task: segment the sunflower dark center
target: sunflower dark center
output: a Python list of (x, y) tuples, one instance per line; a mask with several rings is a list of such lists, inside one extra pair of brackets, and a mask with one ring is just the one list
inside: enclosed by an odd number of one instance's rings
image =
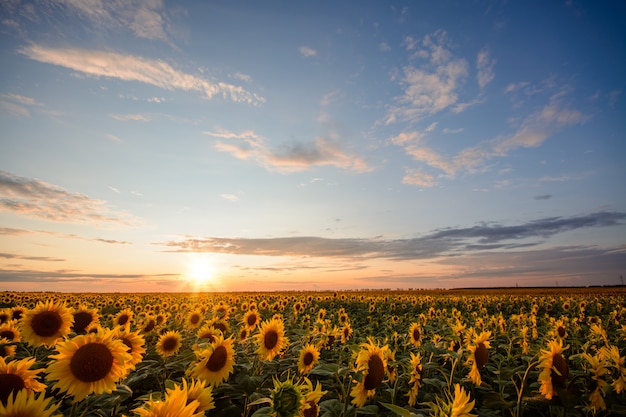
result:
[(124, 314), (120, 316), (117, 321), (119, 325), (123, 325), (127, 323), (129, 320), (129, 316), (126, 314)]
[(37, 314), (32, 318), (31, 325), (33, 332), (39, 336), (44, 337), (49, 337), (54, 335), (62, 328), (63, 321), (59, 313), (55, 311), (44, 311)]
[(88, 325), (92, 322), (93, 316), (87, 312), (78, 312), (74, 314), (74, 323), (73, 328), (75, 332), (81, 332), (85, 330)]
[(164, 341), (162, 345), (164, 351), (169, 352), (175, 350), (178, 346), (178, 340), (174, 337), (169, 337), (164, 340)]
[(220, 345), (215, 348), (207, 362), (206, 367), (209, 371), (213, 372), (217, 372), (223, 369), (227, 361), (228, 357), (228, 353), (225, 347)]
[(153, 320), (150, 320), (144, 328), (144, 332), (146, 332), (146, 333), (151, 331), (155, 328), (156, 324), (157, 323)]
[(476, 348), (475, 353), (476, 365), (479, 370), (483, 368), (484, 366), (488, 361), (488, 351), (484, 343), (480, 342)]
[[(553, 356), (553, 368), (551, 374), (551, 381), (554, 386), (565, 386), (565, 384), (569, 375), (569, 370), (565, 359), (558, 353)], [(558, 371), (558, 373), (554, 371)]]
[(412, 333), (413, 340), (415, 341), (419, 341), (420, 339), (420, 333), (419, 329), (414, 329)]
[(213, 334), (209, 332), (210, 333), (205, 333), (199, 337), (202, 339), (207, 339), (209, 343), (211, 343), (215, 341), (215, 338)]
[(200, 316), (197, 314), (192, 314), (190, 318), (190, 323), (194, 325), (197, 324), (200, 320)]
[(279, 337), (277, 332), (273, 330), (270, 330), (265, 333), (264, 338), (264, 347), (269, 350), (273, 349), (277, 345)]
[(125, 338), (121, 338), (123, 339), (120, 339), (124, 344), (127, 348), (127, 352), (132, 352), (133, 348), (133, 346), (131, 342)]
[(382, 381), (384, 377), (384, 365), (382, 359), (377, 355), (372, 355), (368, 362), (368, 373), (364, 380), (364, 388), (367, 390), (371, 390), (375, 389), (379, 386)]
[(319, 406), (314, 402), (316, 401), (308, 401), (309, 408), (305, 409), (303, 412), (303, 416), (306, 417), (318, 417), (319, 411)]
[(19, 320), (22, 316), (22, 313), (24, 313), (20, 310), (14, 310), (11, 315), (13, 319)]
[(305, 366), (308, 366), (312, 364), (314, 360), (314, 356), (312, 352), (306, 352), (303, 357), (303, 362)]
[(253, 313), (252, 315), (248, 316), (247, 320), (247, 324), (250, 326), (252, 326), (257, 322), (256, 317)]
[(1, 332), (0, 333), (0, 338), (5, 338), (11, 340), (15, 339), (15, 333), (11, 330), (8, 329)]
[(0, 374), (0, 401), (6, 405), (9, 397), (12, 393), (16, 393), (25, 387), (24, 381), (20, 376), (13, 374), (8, 373), (6, 374)]
[(89, 343), (82, 346), (75, 352), (70, 361), (70, 369), (75, 378), (83, 382), (93, 382), (103, 379), (109, 372), (113, 365), (113, 358), (112, 354), (106, 345), (99, 343)]
[(214, 322), (212, 326), (216, 329), (222, 331), (222, 333), (225, 333), (227, 329), (226, 325), (224, 323), (220, 322)]
[(563, 326), (559, 326), (557, 329), (558, 336), (562, 338), (565, 337), (566, 331), (564, 327)]

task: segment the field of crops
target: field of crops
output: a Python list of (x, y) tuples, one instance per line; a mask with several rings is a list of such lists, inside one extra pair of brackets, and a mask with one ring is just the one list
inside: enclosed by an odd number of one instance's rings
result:
[(0, 416), (182, 416), (345, 416), (368, 415), (395, 416), (537, 416), (626, 415), (626, 289), (586, 289), (534, 290), (398, 291), (181, 294), (112, 294), (0, 293)]

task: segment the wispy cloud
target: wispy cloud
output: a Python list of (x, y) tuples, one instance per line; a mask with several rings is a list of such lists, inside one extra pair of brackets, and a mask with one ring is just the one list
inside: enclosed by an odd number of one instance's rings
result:
[(484, 48), (477, 54), (477, 80), (480, 87), (482, 89), (491, 82), (495, 78), (495, 74), (494, 69), (496, 61), (490, 57), (490, 52), (488, 48)]
[(317, 56), (317, 51), (311, 48), (306, 46), (303, 46), (299, 48), (299, 53), (304, 57), (313, 57)]
[(19, 50), (20, 53), (34, 60), (71, 69), (90, 76), (114, 78), (126, 81), (134, 81), (152, 85), (164, 89), (202, 92), (209, 99), (219, 96), (238, 102), (243, 102), (255, 105), (263, 103), (265, 99), (238, 86), (223, 82), (213, 82), (199, 76), (183, 72), (176, 69), (166, 62), (133, 55), (127, 55), (109, 51), (102, 51), (73, 48), (50, 48), (42, 45), (32, 44)]
[[(390, 138), (391, 143), (402, 146), (407, 154), (412, 156), (414, 160), (423, 163), (427, 166), (436, 170), (442, 175), (451, 178), (460, 172), (480, 172), (485, 169), (485, 162), (495, 158), (504, 157), (518, 149), (539, 147), (553, 134), (561, 128), (585, 122), (589, 117), (576, 110), (569, 109), (563, 105), (560, 94), (555, 94), (544, 107), (529, 116), (515, 127), (515, 131), (511, 134), (498, 137), (461, 150), (454, 156), (445, 155), (430, 147), (426, 146), (428, 136), (426, 130), (404, 132), (397, 136)], [(416, 185), (426, 186), (428, 184), (437, 185), (436, 181), (416, 182)], [(415, 168), (408, 168), (414, 172)], [(404, 182), (410, 184), (410, 180)]]
[(95, 282), (106, 284), (106, 280), (126, 280), (130, 283), (141, 280), (147, 284), (151, 279), (160, 278), (176, 278), (180, 274), (171, 274), (167, 273), (163, 274), (148, 275), (144, 274), (118, 274), (86, 273), (69, 270), (46, 271), (25, 269), (0, 269), (0, 282), (74, 282), (78, 281), (82, 283), (81, 287), (84, 291), (84, 285), (88, 282)]
[(19, 22), (23, 20), (34, 21), (45, 20), (52, 23), (57, 22), (60, 15), (76, 17), (75, 22), (81, 22), (87, 30), (104, 32), (115, 31), (129, 31), (139, 38), (161, 41), (174, 46), (171, 37), (171, 33), (176, 31), (164, 6), (164, 2), (159, 0), (153, 1), (132, 0), (122, 1), (94, 0), (85, 1), (65, 0), (42, 0), (37, 2), (37, 6), (33, 7), (32, 3), (24, 2), (16, 2), (9, 10), (16, 25), (20, 26)]
[(221, 194), (220, 193), (220, 197), (226, 200), (233, 202), (235, 202), (239, 200), (239, 196), (235, 194), (225, 193)]
[(48, 221), (71, 223), (82, 223), (98, 225), (109, 224), (115, 224), (129, 226), (135, 226), (143, 223), (140, 219), (127, 213), (110, 208), (105, 201), (91, 198), (83, 194), (66, 190), (58, 186), (47, 183), (40, 180), (23, 177), (4, 171), (0, 171), (0, 210), (8, 211), (20, 215)]
[(50, 257), (38, 256), (28, 256), (10, 253), (0, 253), (0, 258), (11, 259), (15, 259), (35, 261), (56, 262), (63, 262), (67, 259)]
[(116, 120), (121, 121), (135, 121), (146, 122), (151, 120), (151, 117), (147, 115), (141, 114), (110, 114), (110, 118), (111, 117)]
[(303, 171), (316, 166), (331, 166), (355, 172), (367, 172), (372, 169), (363, 158), (355, 154), (349, 153), (342, 148), (338, 141), (323, 137), (318, 137), (314, 142), (306, 143), (297, 142), (278, 148), (271, 148), (266, 142), (264, 138), (251, 131), (247, 131), (237, 134), (224, 130), (219, 130), (215, 132), (203, 132), (207, 135), (232, 140), (228, 142), (216, 141), (215, 148), (219, 151), (229, 153), (237, 158), (244, 160), (252, 160), (268, 169), (283, 172), (290, 172)]
[(0, 94), (0, 108), (3, 113), (7, 113), (17, 117), (28, 117), (31, 115), (30, 108), (37, 107), (43, 107), (43, 105), (33, 98), (11, 93), (9, 94)]
[(542, 195), (538, 195), (533, 197), (533, 199), (538, 200), (547, 200), (553, 197), (552, 196), (551, 194), (544, 194)]
[(200, 237), (187, 237), (183, 239), (159, 243), (177, 252), (206, 252), (247, 255), (303, 257), (317, 257), (370, 259), (379, 258), (401, 260), (426, 259), (463, 253), (487, 250), (507, 250), (538, 245), (542, 240), (567, 231), (598, 227), (617, 227), (625, 225), (626, 213), (620, 212), (599, 212), (590, 214), (572, 217), (557, 217), (545, 218), (516, 225), (505, 225), (492, 223), (463, 228), (450, 228), (435, 230), (424, 236), (405, 239), (387, 240), (379, 238), (366, 239), (358, 238), (349, 238), (335, 239), (319, 237), (238, 238)]

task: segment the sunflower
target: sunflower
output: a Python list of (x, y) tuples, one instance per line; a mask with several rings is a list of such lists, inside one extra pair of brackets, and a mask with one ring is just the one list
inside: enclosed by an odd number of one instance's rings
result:
[(321, 399), (327, 392), (322, 390), (322, 387), (318, 380), (316, 384), (315, 388), (313, 388), (313, 384), (308, 378), (304, 378), (304, 383), (301, 387), (301, 391), (304, 396), (303, 402), (304, 404), (300, 409), (300, 415), (303, 417), (319, 417), (320, 408), (319, 403)]
[(204, 417), (206, 411), (215, 408), (215, 405), (213, 401), (213, 388), (210, 386), (207, 387), (205, 381), (195, 380), (189, 384), (187, 384), (187, 380), (183, 379), (182, 389), (179, 384), (174, 384), (174, 388), (168, 388), (166, 391), (166, 397), (171, 399), (172, 398), (180, 396), (186, 396), (187, 400), (187, 404), (195, 403), (196, 407), (193, 411), (193, 417)]
[(187, 393), (188, 402), (194, 401), (194, 400), (198, 402), (197, 409), (193, 412), (201, 416), (205, 416), (205, 411), (212, 410), (215, 406), (213, 399), (212, 388), (211, 386), (206, 386), (206, 382), (201, 380), (193, 380), (189, 385), (184, 378), (183, 381), (182, 379), (183, 388)]
[(115, 316), (113, 320), (113, 326), (124, 326), (131, 323), (133, 320), (134, 315), (133, 311), (128, 308), (119, 311)]
[(614, 345), (610, 345), (602, 348), (600, 351), (602, 354), (606, 361), (610, 363), (612, 368), (616, 370), (618, 374), (611, 385), (617, 394), (620, 394), (624, 391), (626, 391), (626, 357), (620, 356), (620, 352), (618, 347)]
[(565, 387), (569, 374), (569, 369), (562, 353), (567, 347), (563, 348), (562, 341), (552, 340), (548, 341), (548, 350), (541, 350), (540, 361), (537, 368), (542, 369), (539, 375), (539, 380), (541, 383), (540, 392), (549, 400), (557, 394), (555, 388), (561, 388)]
[(244, 315), (242, 321), (245, 327), (250, 331), (254, 330), (260, 321), (261, 319), (259, 315), (256, 311), (247, 311)]
[(225, 340), (221, 335), (217, 335), (213, 343), (209, 344), (207, 348), (197, 351), (196, 354), (198, 360), (192, 368), (187, 372), (193, 377), (205, 381), (213, 386), (217, 386), (222, 382), (228, 379), (229, 375), (233, 372), (235, 362), (234, 355), (233, 341), (232, 336)]
[(222, 319), (212, 318), (207, 324), (220, 331), (225, 335), (231, 332), (231, 330), (230, 326), (227, 321), (226, 321)]
[(260, 331), (255, 336), (258, 346), (257, 353), (262, 360), (271, 361), (276, 355), (281, 354), (283, 350), (287, 348), (289, 341), (285, 336), (284, 323), (280, 317), (273, 317), (271, 320), (263, 322), (260, 327)]
[(19, 321), (19, 326), (22, 336), (28, 344), (35, 347), (43, 345), (49, 347), (54, 345), (58, 339), (62, 338), (70, 333), (73, 322), (72, 310), (64, 305), (66, 303), (55, 303), (49, 300), (44, 303), (38, 302), (35, 308), (24, 313), (23, 318)]
[(127, 375), (129, 368), (128, 364), (132, 358), (128, 351), (128, 347), (119, 339), (115, 339), (113, 331), (108, 331), (104, 333), (80, 335), (60, 343), (56, 347), (58, 354), (48, 356), (54, 360), (48, 367), (48, 380), (57, 381), (54, 387), (73, 396), (75, 402), (80, 401), (90, 394), (111, 393), (116, 387), (116, 382)]
[(222, 336), (223, 334), (220, 330), (216, 329), (212, 326), (207, 324), (207, 325), (202, 326), (198, 331), (196, 335), (198, 339), (206, 339), (210, 343), (214, 342), (215, 338), (218, 336)]
[(165, 395), (165, 399), (162, 401), (151, 399), (145, 402), (143, 406), (132, 411), (141, 417), (200, 417), (205, 413), (196, 413), (198, 406), (198, 400), (189, 401), (186, 391), (176, 387)]
[(281, 382), (276, 379), (273, 379), (274, 388), (272, 390), (270, 394), (271, 402), (271, 409), (270, 414), (274, 417), (294, 417), (299, 415), (301, 408), (306, 407), (302, 393), (299, 386), (295, 384), (289, 379), (285, 381)]
[(592, 356), (587, 353), (583, 353), (582, 356), (589, 364), (591, 373), (592, 385), (591, 389), (594, 389), (589, 396), (590, 405), (594, 415), (599, 411), (607, 409), (606, 404), (603, 397), (604, 393), (603, 388), (609, 384), (601, 377), (609, 372), (606, 366), (605, 361), (601, 360), (599, 356)]
[(127, 353), (131, 354), (131, 359), (126, 363), (130, 371), (134, 370), (136, 365), (142, 361), (143, 355), (146, 351), (145, 346), (145, 340), (139, 331), (131, 332), (128, 331), (128, 326), (117, 326), (112, 330), (114, 339), (118, 339), (122, 341), (127, 348)]
[(11, 320), (0, 325), (0, 339), (3, 338), (8, 340), (11, 342), (19, 342), (21, 339), (19, 330), (14, 324), (15, 320)]
[(470, 395), (459, 384), (455, 384), (454, 389), (454, 398), (452, 403), (451, 412), (450, 416), (457, 417), (475, 417), (477, 416), (469, 413), (474, 407), (475, 401), (470, 401)]
[(408, 332), (411, 344), (416, 347), (420, 347), (421, 343), (422, 332), (421, 331), (421, 327), (417, 322), (413, 322), (410, 326)]
[(353, 332), (353, 330), (350, 325), (347, 321), (340, 331), (341, 333), (341, 343), (344, 344), (346, 343)]
[(411, 387), (407, 395), (409, 398), (408, 402), (409, 406), (414, 406), (416, 402), (419, 389), (422, 385), (422, 380), (423, 366), (421, 362), (422, 358), (420, 352), (416, 355), (411, 352), (411, 358), (409, 363), (411, 371), (410, 372), (410, 379), (409, 383)]
[(156, 351), (161, 357), (166, 358), (177, 354), (181, 346), (182, 338), (181, 334), (177, 330), (172, 330), (160, 335), (156, 345)]
[(46, 370), (42, 368), (33, 370), (28, 369), (35, 363), (36, 358), (29, 358), (7, 362), (0, 356), (0, 403), (7, 405), (8, 399), (21, 390), (26, 390), (29, 394), (33, 392), (42, 392), (47, 386), (36, 380), (38, 374)]
[(448, 400), (443, 400), (439, 397), (436, 398), (436, 403), (430, 403), (430, 406), (433, 412), (433, 417), (477, 417), (477, 415), (470, 413), (474, 407), (475, 401), (470, 401), (470, 396), (460, 384), (454, 384), (454, 395), (446, 394)]
[(475, 335), (473, 342), (468, 348), (470, 355), (466, 362), (471, 368), (468, 376), (473, 382), (477, 386), (481, 385), (481, 376), (479, 371), (483, 368), (488, 361), (489, 355), (488, 350), (491, 346), (488, 339), (492, 336), (490, 331), (486, 331)]
[(245, 326), (241, 326), (239, 332), (238, 337), (239, 341), (244, 341), (247, 339), (250, 332)]
[(222, 301), (221, 300), (218, 304), (213, 307), (213, 311), (214, 315), (215, 316), (221, 320), (227, 321), (226, 320), (228, 319), (230, 312), (230, 308), (227, 304)]
[(11, 341), (5, 338), (0, 338), (0, 357), (5, 358), (11, 357), (15, 355), (17, 348), (17, 346)]
[(381, 348), (374, 343), (372, 339), (368, 338), (368, 343), (361, 343), (361, 348), (356, 358), (355, 366), (355, 370), (362, 373), (364, 377), (362, 381), (356, 383), (349, 394), (353, 397), (351, 403), (358, 407), (362, 407), (368, 399), (374, 396), (376, 388), (381, 384), (384, 378), (387, 366), (386, 359), (388, 356), (389, 347), (386, 345)]
[(155, 329), (157, 325), (156, 320), (156, 316), (150, 314), (145, 316), (139, 326), (141, 330), (141, 333), (146, 334), (150, 333), (151, 332)]
[(73, 311), (74, 322), (72, 327), (72, 331), (76, 333), (84, 333), (89, 326), (99, 321), (98, 309), (89, 309), (85, 304), (79, 306), (77, 310)]
[(16, 306), (10, 309), (11, 313), (11, 318), (14, 320), (20, 320), (26, 311), (26, 308), (21, 306)]
[(29, 395), (28, 390), (21, 390), (14, 396), (10, 396), (5, 405), (0, 401), (0, 416), (7, 417), (26, 417), (30, 416), (37, 417), (62, 417), (62, 414), (53, 414), (59, 407), (58, 403), (50, 405), (52, 398), (46, 398), (44, 393), (36, 395)]
[(313, 344), (308, 344), (300, 350), (298, 362), (298, 369), (301, 374), (307, 374), (318, 363), (320, 355), (319, 351)]

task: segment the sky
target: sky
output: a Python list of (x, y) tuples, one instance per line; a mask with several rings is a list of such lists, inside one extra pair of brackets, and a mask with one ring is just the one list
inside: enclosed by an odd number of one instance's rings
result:
[(342, 290), (365, 289), (616, 285), (626, 273), (626, 3), (619, 0), (595, 1), (294, 1), (11, 0), (0, 2), (0, 290), (108, 292)]

